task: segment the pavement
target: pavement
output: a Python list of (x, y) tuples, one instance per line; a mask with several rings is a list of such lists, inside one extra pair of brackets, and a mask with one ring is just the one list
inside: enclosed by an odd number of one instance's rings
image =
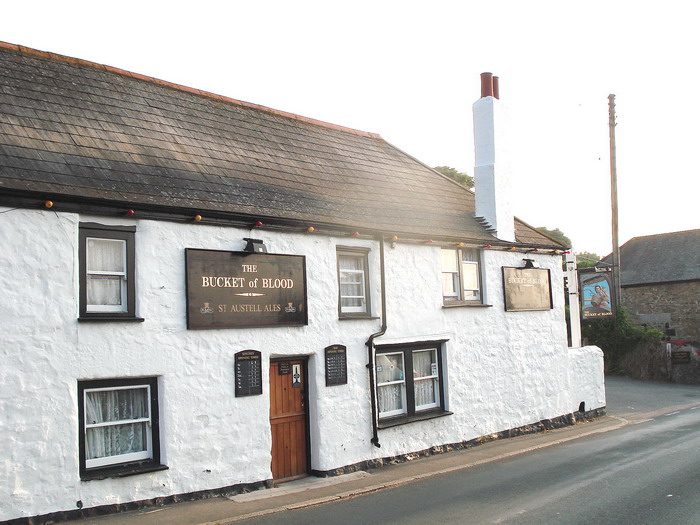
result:
[(430, 456), (399, 464), (330, 478), (307, 478), (282, 484), (274, 488), (256, 491), (231, 497), (219, 497), (68, 522), (79, 525), (225, 525), (282, 511), (318, 505), (388, 489), (430, 477), (472, 467), (553, 446), (592, 435), (616, 430), (629, 425), (643, 423), (661, 415), (700, 405), (700, 387), (696, 386), (641, 382), (624, 378), (606, 378), (607, 402), (607, 415), (598, 419), (550, 431), (494, 441), (468, 449)]

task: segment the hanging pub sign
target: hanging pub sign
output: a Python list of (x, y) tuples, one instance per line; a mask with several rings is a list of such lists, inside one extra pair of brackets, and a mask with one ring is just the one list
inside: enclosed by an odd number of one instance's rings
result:
[(342, 385), (347, 384), (347, 366), (346, 347), (343, 345), (332, 345), (325, 348), (325, 368), (326, 386)]
[(245, 350), (235, 353), (235, 360), (234, 368), (235, 378), (235, 396), (239, 397), (255, 395), (262, 395), (262, 377), (261, 352), (254, 350)]
[(608, 267), (601, 268), (597, 267), (583, 268), (578, 270), (579, 278), (579, 289), (581, 304), (581, 315), (583, 320), (605, 318), (609, 318), (614, 316), (615, 305), (612, 290), (612, 269)]
[(306, 303), (305, 256), (247, 252), (239, 252), (193, 249), (186, 249), (187, 311), (187, 329), (203, 329), (303, 325), (308, 324)]
[(525, 266), (527, 267), (502, 267), (505, 307), (505, 311), (528, 311), (549, 310), (553, 308), (552, 301), (550, 275), (549, 269), (545, 269)]

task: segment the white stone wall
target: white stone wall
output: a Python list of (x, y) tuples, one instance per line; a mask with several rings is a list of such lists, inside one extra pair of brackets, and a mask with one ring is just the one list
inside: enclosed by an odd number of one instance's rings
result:
[[(386, 247), (387, 303), (387, 332), (376, 344), (446, 339), (444, 357), (447, 407), (454, 415), (379, 431), (381, 450), (371, 445), (372, 431), (365, 340), (382, 325), (379, 319), (338, 321), (336, 245), (371, 247), (370, 258), (373, 315), (380, 315), (379, 251), (377, 242), (304, 233), (290, 234), (191, 224), (80, 216), (62, 212), (0, 209), (0, 316), (3, 325), (0, 334), (0, 411), (3, 415), (0, 484), (7, 491), (0, 501), (0, 520), (74, 509), (78, 500), (86, 507), (146, 499), (271, 479), (268, 374), (270, 357), (309, 355), (311, 469), (324, 471), (369, 459), (421, 450), (436, 445), (461, 441), (572, 412), (591, 381), (595, 383), (586, 399), (587, 410), (605, 405), (603, 383), (590, 352), (575, 354), (576, 373), (571, 373), (571, 353), (566, 346), (560, 257), (531, 254), (538, 265), (552, 269), (554, 310), (541, 312), (504, 312), (500, 266), (522, 266), (522, 254), (488, 250), (485, 254), (486, 298), (491, 307), (442, 308), (439, 247), (396, 244), (396, 248)], [(187, 331), (186, 325), (185, 248), (242, 250), (249, 236), (263, 239), (270, 253), (306, 255), (309, 326)], [(79, 476), (77, 383), (78, 379), (159, 376), (161, 459), (168, 470), (115, 479), (81, 481)], [(143, 323), (78, 323), (78, 226), (81, 221), (136, 226), (137, 315), (146, 319)], [(233, 382), (233, 354), (246, 348), (262, 351), (264, 395), (235, 398)], [(331, 344), (347, 345), (348, 385), (325, 387), (323, 349)]]
[(606, 399), (604, 383), (604, 359), (603, 352), (598, 346), (588, 346), (568, 349), (571, 357), (569, 370), (570, 378), (570, 388), (572, 405), (571, 411), (577, 410), (581, 402), (585, 403), (585, 409), (590, 410), (606, 406)]

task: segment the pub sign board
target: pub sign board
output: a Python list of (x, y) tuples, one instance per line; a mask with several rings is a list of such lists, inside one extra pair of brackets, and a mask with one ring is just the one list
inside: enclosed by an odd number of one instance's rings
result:
[(187, 329), (204, 329), (307, 325), (305, 256), (285, 255), (254, 252), (238, 252), (196, 249), (186, 249), (187, 311)]
[(612, 268), (600, 268), (594, 267), (592, 268), (579, 269), (579, 285), (581, 305), (581, 315), (583, 320), (609, 318), (614, 316), (615, 305), (612, 290)]
[(502, 267), (505, 307), (505, 311), (530, 311), (549, 310), (553, 308), (552, 300), (550, 274), (550, 269), (517, 267)]

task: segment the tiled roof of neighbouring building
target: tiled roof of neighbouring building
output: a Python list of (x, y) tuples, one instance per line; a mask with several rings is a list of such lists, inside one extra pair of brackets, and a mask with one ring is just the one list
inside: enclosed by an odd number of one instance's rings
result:
[[(620, 247), (621, 278), (621, 286), (627, 286), (696, 280), (700, 280), (700, 229), (637, 237), (633, 238)], [(604, 260), (610, 263), (612, 258), (609, 254)]]
[[(150, 206), (294, 221), (387, 232), (484, 241), (495, 240), (473, 216), (475, 195), (374, 135), (203, 92), (97, 64), (7, 44), (0, 44), (0, 191), (123, 203), (127, 206)], [(556, 243), (516, 219), (516, 234), (519, 242), (557, 247)]]

